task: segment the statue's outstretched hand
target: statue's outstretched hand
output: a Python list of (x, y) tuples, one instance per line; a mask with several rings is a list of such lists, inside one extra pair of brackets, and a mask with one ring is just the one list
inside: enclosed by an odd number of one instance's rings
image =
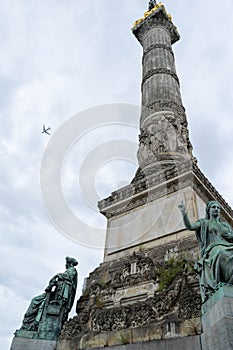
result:
[(184, 203), (183, 202), (182, 200), (181, 202), (178, 206), (178, 207), (183, 215), (186, 213), (186, 207)]

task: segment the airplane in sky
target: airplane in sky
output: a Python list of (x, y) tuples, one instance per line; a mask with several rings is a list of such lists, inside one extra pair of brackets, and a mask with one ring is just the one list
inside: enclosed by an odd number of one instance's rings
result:
[(49, 127), (47, 129), (43, 123), (43, 129), (42, 133), (47, 133), (45, 134), (52, 135), (47, 131), (52, 129)]

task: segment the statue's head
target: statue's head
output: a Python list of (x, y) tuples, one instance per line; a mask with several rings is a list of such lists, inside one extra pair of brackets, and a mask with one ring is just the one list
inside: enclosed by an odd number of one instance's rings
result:
[(209, 201), (208, 203), (207, 201), (206, 208), (206, 218), (209, 219), (210, 217), (210, 209), (213, 205), (214, 206), (218, 205), (221, 210), (221, 204), (220, 206), (219, 202), (215, 201)]
[(78, 263), (76, 259), (71, 257), (67, 257), (65, 258), (66, 260), (66, 267), (73, 266), (79, 265), (78, 264)]
[(153, 9), (156, 4), (156, 0), (149, 0), (148, 9), (149, 11)]

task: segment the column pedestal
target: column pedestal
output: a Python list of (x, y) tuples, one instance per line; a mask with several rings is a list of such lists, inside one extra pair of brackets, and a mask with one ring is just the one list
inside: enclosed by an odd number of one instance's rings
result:
[(201, 335), (202, 343), (202, 350), (217, 350), (221, 349), (228, 350), (233, 350), (233, 286), (227, 285), (222, 285), (209, 299), (202, 307), (202, 316), (203, 334)]
[(12, 342), (10, 350), (55, 350), (57, 341), (53, 340), (33, 339), (26, 338), (14, 337)]

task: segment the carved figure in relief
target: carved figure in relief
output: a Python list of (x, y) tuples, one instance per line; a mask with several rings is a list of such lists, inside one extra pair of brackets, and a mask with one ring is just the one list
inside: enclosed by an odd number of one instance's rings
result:
[(200, 283), (202, 298), (203, 302), (208, 299), (209, 295), (217, 289), (219, 284), (224, 283), (233, 285), (233, 232), (231, 227), (228, 223), (221, 220), (220, 217), (220, 204), (216, 201), (211, 201), (206, 204), (206, 217), (198, 220), (192, 224), (188, 217), (184, 203), (179, 204), (179, 208), (183, 216), (185, 226), (188, 230), (192, 230), (196, 232), (196, 236), (200, 247), (201, 259), (196, 263), (200, 278)]
[(188, 152), (192, 158), (192, 152), (193, 148), (191, 143), (189, 139), (189, 134), (187, 126), (187, 122), (185, 121), (181, 126), (181, 133), (182, 139), (187, 148)]
[(183, 121), (172, 115), (159, 115), (159, 117), (154, 118), (151, 124), (142, 129), (139, 138), (140, 142), (138, 152), (138, 157), (139, 163), (142, 163), (149, 158), (159, 153), (173, 152), (177, 152), (188, 153), (192, 156), (192, 146), (190, 142), (187, 127), (187, 123)]
[(168, 147), (169, 151), (174, 152), (178, 151), (177, 150), (177, 135), (176, 131), (174, 127), (171, 123), (168, 123), (166, 131), (167, 131), (167, 139)]
[(147, 138), (145, 142), (146, 143), (140, 142), (138, 152), (137, 154), (138, 158), (139, 164), (147, 159), (151, 156), (153, 155), (153, 154), (150, 149), (150, 146), (148, 138)]
[(177, 151), (180, 152), (188, 152), (187, 147), (186, 138), (184, 141), (182, 134), (182, 125), (180, 120), (176, 118), (172, 118), (172, 123), (176, 132), (177, 138), (176, 143), (177, 141)]
[(146, 158), (147, 153), (145, 149), (145, 146), (142, 142), (141, 144), (140, 142), (137, 154), (139, 164), (143, 162)]
[(130, 274), (130, 264), (126, 264), (123, 268), (121, 276), (121, 281), (124, 281)]
[(21, 329), (24, 330), (29, 330), (37, 331), (39, 324), (43, 318), (44, 322), (46, 322), (46, 309), (51, 305), (57, 305), (61, 313), (62, 311), (62, 324), (68, 318), (68, 314), (72, 307), (74, 301), (77, 285), (77, 272), (74, 266), (75, 266), (79, 263), (73, 258), (67, 257), (66, 260), (66, 271), (62, 273), (59, 273), (52, 277), (48, 285), (45, 290), (45, 293), (42, 294), (33, 298), (24, 316)]

